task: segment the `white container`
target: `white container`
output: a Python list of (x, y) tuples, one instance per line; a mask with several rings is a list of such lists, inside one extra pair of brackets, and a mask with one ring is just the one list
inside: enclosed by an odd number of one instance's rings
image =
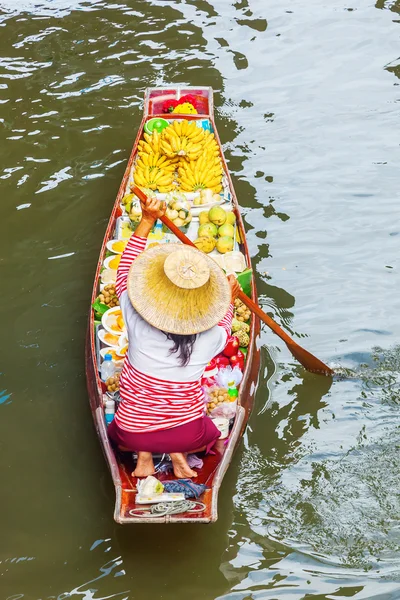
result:
[(100, 273), (101, 282), (104, 284), (116, 283), (116, 281), (117, 271), (112, 269), (105, 269)]
[(225, 439), (228, 437), (229, 433), (229, 419), (228, 419), (221, 417), (216, 417), (211, 419), (216, 427), (217, 427), (221, 434), (219, 438), (220, 439)]
[(120, 328), (117, 323), (117, 318), (122, 316), (122, 311), (120, 306), (116, 306), (106, 311), (103, 315), (101, 321), (103, 328), (110, 333), (117, 336), (121, 336), (121, 335), (126, 332), (125, 324), (123, 329)]
[(103, 361), (101, 365), (100, 374), (101, 372), (101, 379), (105, 382), (106, 380), (114, 375), (116, 370), (116, 366), (112, 360), (112, 358), (111, 354), (106, 354)]
[(125, 248), (122, 250), (116, 250), (113, 246), (117, 243), (125, 242), (125, 240), (112, 239), (107, 242), (106, 245), (107, 250), (108, 250), (114, 253), (115, 254), (122, 254)]
[(108, 257), (104, 259), (104, 263), (103, 263), (105, 270), (117, 271), (117, 269), (113, 269), (110, 265), (111, 262), (117, 260), (119, 260), (121, 256), (121, 254), (115, 254), (113, 255)]
[(115, 348), (119, 346), (119, 341), (122, 336), (111, 333), (104, 329), (99, 329), (97, 334), (100, 341), (104, 344), (109, 347)]

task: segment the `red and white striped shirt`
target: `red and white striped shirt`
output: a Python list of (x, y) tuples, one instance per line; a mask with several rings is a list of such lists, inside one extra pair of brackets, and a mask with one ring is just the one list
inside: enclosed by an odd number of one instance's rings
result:
[(129, 346), (120, 380), (120, 394), (122, 399), (115, 418), (117, 425), (124, 430), (137, 433), (154, 431), (172, 428), (201, 418), (204, 414), (204, 395), (201, 385), (201, 378), (209, 361), (223, 349), (230, 334), (234, 306), (231, 305), (226, 316), (218, 325), (197, 335), (188, 365), (184, 367), (180, 366), (178, 356), (170, 353), (172, 343), (163, 332), (150, 325), (136, 312), (130, 302), (127, 291), (127, 279), (130, 267), (134, 259), (145, 249), (147, 239), (131, 236), (119, 264), (116, 286), (124, 319), (128, 332)]

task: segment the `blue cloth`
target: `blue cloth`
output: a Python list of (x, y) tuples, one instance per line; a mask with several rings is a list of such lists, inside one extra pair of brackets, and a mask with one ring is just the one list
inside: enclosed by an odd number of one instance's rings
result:
[(163, 481), (164, 489), (167, 492), (179, 493), (183, 493), (186, 499), (189, 498), (199, 498), (203, 492), (207, 489), (207, 486), (203, 484), (197, 484), (193, 482), (189, 479), (178, 479), (180, 480), (168, 481)]

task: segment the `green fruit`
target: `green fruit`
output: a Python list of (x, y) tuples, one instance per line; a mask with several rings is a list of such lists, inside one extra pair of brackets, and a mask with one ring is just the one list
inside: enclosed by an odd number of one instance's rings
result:
[(169, 219), (173, 221), (178, 218), (178, 211), (173, 209), (167, 208), (166, 211), (166, 215)]
[(184, 220), (188, 217), (189, 211), (185, 209), (180, 209), (178, 212), (178, 217)]
[(126, 194), (122, 199), (121, 201), (124, 206), (128, 205), (126, 204), (131, 204), (136, 195), (133, 194)]
[(209, 222), (208, 213), (208, 211), (203, 211), (199, 213), (199, 219), (200, 225), (202, 225)]
[(218, 232), (218, 228), (212, 223), (206, 223), (202, 225), (201, 224), (198, 230), (198, 237), (208, 237), (212, 238), (216, 236)]
[(208, 215), (209, 220), (213, 223), (219, 226), (224, 224), (226, 220), (226, 213), (224, 209), (218, 206), (214, 206), (209, 210)]
[(236, 221), (236, 217), (234, 213), (232, 212), (227, 212), (226, 219), (226, 223), (233, 225), (234, 225)]
[(219, 238), (217, 242), (216, 247), (218, 251), (219, 252), (223, 254), (225, 253), (233, 250), (234, 242), (232, 237), (224, 236)]
[(228, 223), (226, 223), (219, 227), (218, 232), (219, 237), (225, 237), (225, 236), (233, 238), (234, 234), (234, 226)]

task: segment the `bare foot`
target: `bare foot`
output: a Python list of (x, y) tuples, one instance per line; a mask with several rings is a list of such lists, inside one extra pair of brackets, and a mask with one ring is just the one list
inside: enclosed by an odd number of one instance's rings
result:
[(139, 478), (146, 477), (154, 474), (155, 470), (153, 461), (153, 457), (151, 452), (146, 452), (138, 451), (138, 458), (136, 467), (132, 475)]
[(190, 468), (187, 462), (186, 457), (183, 453), (169, 453), (173, 464), (174, 475), (179, 479), (186, 478), (194, 478), (198, 476), (196, 472)]

